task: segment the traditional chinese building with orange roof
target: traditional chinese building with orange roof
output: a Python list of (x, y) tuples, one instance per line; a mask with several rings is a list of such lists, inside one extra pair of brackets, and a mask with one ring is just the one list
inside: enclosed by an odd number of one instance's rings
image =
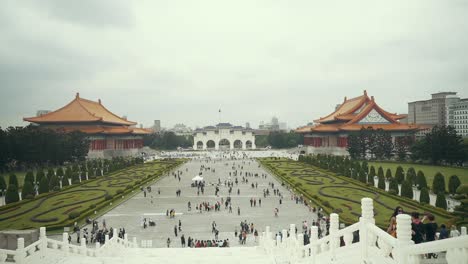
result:
[(65, 132), (78, 131), (88, 134), (90, 145), (88, 155), (89, 158), (108, 158), (118, 156), (126, 156), (138, 154), (138, 149), (143, 148), (143, 135), (151, 133), (149, 130), (135, 127), (136, 122), (129, 121), (113, 113), (103, 106), (100, 98), (97, 102), (81, 98), (77, 92), (75, 99), (60, 109), (35, 117), (23, 118), (23, 120), (33, 123), (43, 127)]
[(295, 130), (298, 133), (304, 134), (304, 145), (310, 146), (307, 152), (317, 154), (321, 153), (326, 154), (347, 155), (348, 135), (364, 128), (382, 129), (391, 133), (393, 142), (401, 137), (413, 136), (415, 132), (421, 128), (417, 125), (403, 123), (399, 121), (408, 115), (402, 114), (391, 113), (382, 109), (375, 101), (373, 96), (369, 97), (365, 90), (363, 95), (349, 99), (345, 97), (343, 102), (337, 106), (334, 112), (324, 117), (314, 120), (315, 125), (301, 127)]

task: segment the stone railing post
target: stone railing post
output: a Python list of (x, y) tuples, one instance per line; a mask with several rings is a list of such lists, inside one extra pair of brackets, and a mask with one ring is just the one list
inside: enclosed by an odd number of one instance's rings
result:
[[(311, 229), (310, 243), (311, 253), (310, 251), (311, 257), (311, 264), (315, 264), (316, 262), (316, 256), (318, 252), (316, 243), (318, 240), (318, 227), (316, 226), (312, 226)], [(308, 253), (310, 252), (306, 252), (306, 256)]]
[(104, 244), (107, 244), (109, 241), (109, 235), (107, 234), (106, 233), (105, 238)]
[(40, 227), (40, 234), (39, 238), (41, 242), (40, 243), (39, 247), (40, 253), (41, 258), (44, 258), (46, 253), (45, 253), (47, 249), (47, 245), (46, 228), (44, 227)]
[(462, 228), (461, 226), (461, 235), (463, 236), (467, 235), (467, 227), (463, 226)]
[[(412, 235), (411, 220), (411, 216), (404, 214), (399, 214), (396, 218), (397, 241), (396, 248), (394, 249), (396, 257), (396, 262), (400, 264), (407, 264), (409, 260), (408, 255), (404, 253), (404, 249), (410, 245), (415, 244), (411, 239)], [(414, 256), (417, 257), (419, 256)]]
[(62, 247), (62, 251), (65, 251), (63, 252), (68, 253), (69, 247), (68, 237), (68, 233), (66, 232), (64, 232), (62, 238), (62, 243), (63, 241)]
[(99, 242), (95, 242), (95, 245), (94, 256), (97, 257), (99, 256), (99, 252), (98, 251), (100, 248), (100, 244)]
[(280, 247), (281, 245), (281, 238), (280, 234), (277, 234), (276, 237), (276, 247)]
[(124, 243), (125, 247), (129, 247), (128, 235), (126, 232), (124, 235)]
[(369, 246), (370, 242), (369, 233), (367, 228), (368, 224), (375, 224), (374, 214), (373, 207), (373, 200), (370, 198), (361, 198), (361, 216), (359, 220), (360, 222), (359, 230), (359, 234), (361, 249), (361, 261), (366, 261), (369, 256)]
[(81, 254), (86, 255), (87, 255), (86, 252), (87, 250), (86, 245), (86, 241), (85, 239), (81, 239), (81, 246), (80, 250), (79, 250)]
[(305, 256), (304, 249), (304, 235), (302, 233), (297, 235), (297, 239), (295, 245), (295, 246), (297, 249), (296, 251), (299, 258), (303, 258)]
[(23, 264), (25, 261), (26, 253), (24, 247), (24, 238), (20, 237), (17, 241), (17, 246), (16, 253), (14, 259), (17, 264)]
[(334, 213), (333, 213), (331, 214), (330, 215), (330, 226), (329, 230), (330, 242), (330, 252), (332, 261), (336, 260), (335, 253), (336, 255), (335, 251), (338, 246), (339, 248), (339, 239), (336, 235), (336, 234), (339, 230), (339, 218), (338, 214)]
[(287, 231), (288, 230), (284, 229), (282, 231), (281, 245), (282, 247), (286, 247), (287, 245), (288, 238), (287, 235)]
[(290, 236), (291, 240), (296, 238), (295, 224), (290, 224)]

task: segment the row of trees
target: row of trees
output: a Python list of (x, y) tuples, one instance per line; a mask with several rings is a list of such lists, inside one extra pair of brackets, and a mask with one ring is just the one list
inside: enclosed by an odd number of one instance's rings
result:
[[(421, 191), (420, 198), (421, 203), (429, 204), (429, 189), (426, 178), (423, 172), (419, 170), (417, 173), (412, 167), (405, 173), (402, 167), (398, 166), (394, 174), (391, 169), (387, 169), (384, 173), (383, 167), (378, 167), (377, 172), (373, 165), (369, 167), (366, 161), (361, 162), (352, 160), (347, 157), (327, 155), (305, 156), (300, 155), (299, 161), (305, 162), (321, 168), (329, 170), (334, 172), (360, 181), (369, 185), (374, 186), (374, 177), (378, 178), (378, 188), (386, 191), (386, 180), (388, 183), (388, 188), (389, 192), (395, 195), (399, 195), (399, 185), (401, 185), (401, 196), (413, 199), (413, 186), (415, 186)], [(436, 206), (446, 209), (447, 205), (445, 197), (446, 190), (445, 177), (439, 172), (433, 177), (432, 190), (437, 195)], [(457, 175), (452, 175), (449, 179), (449, 193), (455, 194), (457, 189), (461, 184), (460, 180)]]
[(30, 125), (25, 127), (10, 127), (4, 130), (0, 128), (0, 172), (12, 171), (29, 167), (45, 166), (50, 165), (61, 165), (67, 161), (81, 161), (85, 159), (89, 149), (89, 144), (84, 133), (76, 132), (66, 133), (37, 127), (37, 126)]
[(303, 144), (303, 135), (292, 132), (287, 132), (289, 133), (278, 131), (274, 131), (267, 135), (259, 135), (255, 136), (255, 142), (257, 147), (263, 147), (270, 146), (273, 148), (279, 148), (277, 149), (285, 148), (289, 148), (296, 147), (301, 144)]
[(363, 128), (359, 131), (348, 136), (348, 145), (347, 149), (351, 158), (356, 159), (373, 159), (382, 160), (395, 158), (402, 161), (408, 158), (414, 161), (425, 161), (434, 164), (456, 164), (461, 165), (468, 157), (468, 146), (464, 144), (461, 136), (457, 134), (455, 129), (450, 126), (435, 126), (422, 140), (415, 141), (413, 136), (408, 135), (397, 137), (393, 143), (390, 133), (380, 129), (375, 130), (371, 127)]
[[(67, 186), (79, 183), (84, 180), (93, 179), (100, 176), (103, 176), (114, 171), (130, 166), (143, 163), (143, 158), (124, 158), (120, 157), (109, 160), (100, 160), (102, 159), (91, 160), (70, 164), (64, 168), (60, 166), (55, 171), (53, 168), (43, 169), (38, 169), (35, 174), (31, 169), (26, 173), (21, 193), (23, 199), (30, 199), (34, 198), (36, 194), (42, 194), (54, 191), (58, 191), (62, 188)], [(5, 200), (7, 204), (10, 203), (19, 201), (19, 183), (16, 175), (12, 173), (9, 178), (8, 186), (3, 176), (0, 176), (0, 191), (5, 190), (6, 188)]]
[(164, 132), (162, 133), (155, 133), (144, 136), (144, 145), (154, 149), (169, 150), (174, 150), (180, 147), (184, 148), (193, 147), (193, 136), (188, 136), (190, 137), (176, 135), (174, 132)]

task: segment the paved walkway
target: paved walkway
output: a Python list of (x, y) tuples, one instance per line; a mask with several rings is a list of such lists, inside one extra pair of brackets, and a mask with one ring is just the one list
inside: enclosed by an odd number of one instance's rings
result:
[[(184, 234), (186, 239), (190, 237), (203, 240), (214, 239), (214, 235), (211, 231), (212, 221), (216, 222), (219, 233), (219, 239), (229, 239), (231, 246), (238, 246), (238, 239), (234, 237), (234, 230), (240, 231), (240, 222), (246, 220), (248, 224), (253, 223), (260, 234), (268, 224), (273, 232), (283, 229), (289, 229), (289, 224), (295, 223), (298, 228), (298, 232), (302, 232), (302, 221), (307, 220), (309, 225), (317, 216), (310, 212), (307, 207), (292, 200), (289, 192), (273, 177), (269, 174), (265, 179), (260, 176), (267, 173), (254, 159), (234, 160), (223, 158), (224, 159), (199, 160), (193, 159), (177, 169), (181, 172), (181, 180), (170, 175), (163, 178), (151, 186), (152, 192), (147, 193), (146, 198), (142, 192), (112, 210), (97, 220), (101, 223), (104, 218), (108, 227), (119, 228), (124, 226), (131, 239), (135, 235), (139, 243), (143, 240), (152, 240), (152, 247), (166, 247), (166, 241), (168, 237), (172, 240), (171, 247), (181, 247), (180, 235)], [(213, 204), (228, 196), (228, 187), (224, 185), (224, 181), (229, 179), (229, 172), (233, 173), (236, 170), (243, 173), (237, 176), (239, 184), (234, 184), (232, 195), (232, 206), (234, 212), (230, 213), (222, 204), (220, 212), (210, 211), (195, 211), (196, 203), (207, 202)], [(197, 195), (197, 188), (191, 187), (192, 178), (199, 174), (202, 164), (212, 170), (202, 170), (202, 175), (207, 185), (204, 194)], [(269, 183), (273, 181), (275, 188), (279, 188), (284, 197), (282, 204), (279, 204), (279, 197), (274, 195)], [(149, 218), (156, 222), (156, 226), (144, 229), (141, 224), (143, 218)], [(182, 224), (182, 232), (178, 232), (178, 238), (174, 234), (174, 227), (180, 220)], [(246, 177), (249, 183), (242, 183), (242, 178), (247, 171), (260, 177)], [(219, 197), (215, 196), (215, 185), (219, 178), (222, 183), (220, 187)], [(175, 209), (177, 215), (172, 219), (166, 216), (166, 210)], [(253, 235), (248, 235), (247, 246), (256, 245)], [(250, 203), (251, 198), (257, 199), (257, 206), (251, 208)], [(269, 188), (270, 196), (263, 198), (263, 190)], [(279, 217), (274, 217), (274, 207), (279, 208)], [(193, 210), (188, 211), (187, 204), (190, 200)], [(177, 189), (181, 189), (181, 196), (177, 198), (176, 193)], [(252, 188), (251, 183), (259, 184), (257, 188)], [(262, 203), (260, 208), (258, 201), (261, 197)], [(239, 216), (237, 213), (238, 206), (241, 212)], [(73, 243), (77, 237), (73, 234)], [(231, 176), (232, 181), (237, 177)], [(241, 192), (238, 196), (237, 189)]]

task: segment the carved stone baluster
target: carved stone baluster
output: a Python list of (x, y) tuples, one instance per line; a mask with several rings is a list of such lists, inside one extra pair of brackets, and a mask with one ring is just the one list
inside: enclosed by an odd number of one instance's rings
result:
[(330, 226), (329, 230), (330, 234), (329, 233), (330, 239), (330, 247), (331, 259), (334, 260), (336, 259), (335, 251), (338, 246), (339, 248), (339, 239), (336, 234), (339, 230), (339, 218), (338, 214), (334, 213), (330, 214)]
[(62, 251), (64, 251), (64, 253), (68, 253), (69, 250), (68, 233), (64, 232), (62, 238), (62, 243), (63, 241), (62, 247)]
[[(311, 229), (311, 235), (310, 239), (311, 249), (311, 264), (315, 264), (316, 262), (316, 257), (318, 253), (318, 248), (316, 244), (316, 243), (318, 239), (318, 227), (316, 226), (312, 226)], [(309, 252), (306, 252), (306, 256), (308, 253)]]
[(348, 246), (352, 244), (353, 238), (353, 234), (352, 232), (348, 232), (344, 234), (343, 238), (346, 246)]
[(25, 250), (24, 249), (24, 238), (20, 237), (17, 241), (17, 247), (14, 259), (17, 264), (23, 264), (25, 260), (26, 254)]
[(394, 258), (398, 264), (405, 264), (409, 263), (408, 255), (404, 253), (405, 248), (415, 243), (411, 239), (412, 232), (411, 225), (411, 216), (404, 214), (400, 214), (396, 216), (397, 228), (397, 242), (396, 247), (393, 252)]

